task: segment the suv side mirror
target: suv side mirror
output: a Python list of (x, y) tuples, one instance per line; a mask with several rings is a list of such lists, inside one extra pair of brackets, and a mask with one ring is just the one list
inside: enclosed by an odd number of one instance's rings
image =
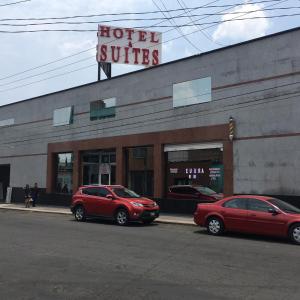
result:
[(114, 199), (113, 195), (111, 194), (107, 194), (106, 197), (107, 199), (112, 200)]
[(274, 215), (278, 215), (280, 213), (277, 209), (273, 208), (269, 208), (268, 211), (270, 213)]

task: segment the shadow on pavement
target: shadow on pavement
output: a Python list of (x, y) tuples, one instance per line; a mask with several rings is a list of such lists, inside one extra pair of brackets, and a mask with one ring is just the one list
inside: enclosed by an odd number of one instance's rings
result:
[[(98, 224), (107, 225), (111, 225), (121, 227), (123, 226), (118, 226), (114, 220), (97, 218), (88, 218), (86, 221), (82, 222), (81, 223)], [(130, 223), (125, 226), (122, 227), (149, 227), (158, 226), (159, 224), (154, 222), (150, 224), (145, 224), (141, 222), (135, 221), (131, 222), (128, 222)], [(72, 222), (80, 223), (79, 222), (73, 218), (69, 220)]]
[[(220, 237), (227, 238), (242, 239), (246, 240), (261, 241), (280, 244), (287, 244), (291, 245), (298, 246), (289, 241), (288, 239), (277, 237), (268, 236), (251, 234), (244, 233), (226, 232)], [(220, 236), (213, 236), (208, 234), (206, 230), (207, 229), (199, 229), (193, 232), (196, 234), (206, 235), (212, 237), (213, 237), (217, 239)]]

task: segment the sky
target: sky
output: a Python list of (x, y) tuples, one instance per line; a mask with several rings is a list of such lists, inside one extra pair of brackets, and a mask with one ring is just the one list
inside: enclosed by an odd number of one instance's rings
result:
[[(162, 63), (167, 62), (208, 51), (244, 41), (300, 26), (300, 16), (291, 16), (280, 18), (268, 18), (276, 15), (300, 13), (300, 0), (267, 1), (257, 0), (250, 1), (238, 0), (217, 1), (207, 0), (118, 0), (111, 1), (99, 0), (0, 0), (0, 106), (19, 101), (96, 81), (97, 77), (96, 47), (97, 43), (97, 24), (125, 17), (126, 21), (117, 20), (108, 24), (112, 26), (127, 27), (141, 26), (149, 30), (162, 32)], [(123, 13), (132, 13), (125, 16), (99, 16), (90, 18), (86, 17), (67, 20), (72, 21), (93, 21), (95, 24), (55, 24), (20, 26), (16, 25), (42, 22), (36, 20), (15, 20), (22, 18), (48, 18), (81, 15)], [(8, 33), (2, 31), (34, 30), (39, 29), (92, 29), (96, 32), (42, 32)], [(127, 73), (144, 67), (116, 64), (112, 65), (112, 76)], [(229, 20), (233, 18), (249, 18), (256, 17), (255, 21), (249, 19), (209, 24), (202, 24)], [(144, 20), (144, 19), (164, 17), (164, 15), (170, 17), (178, 16), (172, 20)], [(174, 11), (169, 14), (160, 12), (160, 10), (191, 8), (185, 11)], [(134, 15), (135, 12), (148, 12), (159, 11), (155, 14), (141, 15)], [(156, 25), (173, 25), (173, 27), (152, 27)], [(179, 25), (189, 24), (194, 25), (187, 27), (175, 27)], [(231, 5), (226, 7), (210, 7), (224, 5)], [(131, 20), (137, 17), (142, 20)], [(11, 5), (7, 5), (15, 2), (20, 2)], [(54, 22), (49, 20), (43, 22)], [(246, 13), (255, 10), (250, 14)], [(294, 8), (282, 10), (290, 7)]]

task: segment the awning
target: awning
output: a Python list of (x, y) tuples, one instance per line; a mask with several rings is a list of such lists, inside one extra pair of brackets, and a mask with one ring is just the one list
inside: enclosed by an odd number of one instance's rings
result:
[(183, 144), (169, 145), (165, 145), (164, 148), (164, 152), (182, 151), (189, 150), (196, 150), (211, 149), (215, 149), (217, 148), (221, 150), (222, 152), (223, 148), (223, 143), (195, 143), (191, 144)]

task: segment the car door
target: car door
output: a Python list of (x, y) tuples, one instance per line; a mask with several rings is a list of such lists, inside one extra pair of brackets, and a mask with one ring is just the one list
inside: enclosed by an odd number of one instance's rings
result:
[(110, 199), (106, 197), (108, 194), (112, 194), (113, 193), (106, 188), (102, 187), (98, 187), (96, 190), (96, 202), (95, 209), (96, 215), (101, 216), (107, 217), (111, 217), (113, 216), (115, 204), (114, 200)]
[(275, 207), (266, 201), (261, 200), (253, 198), (248, 198), (248, 223), (249, 231), (256, 234), (280, 235), (282, 235), (286, 229), (285, 224), (285, 219), (282, 213), (275, 214), (269, 211), (269, 209), (275, 209)]
[(248, 215), (247, 206), (247, 199), (243, 198), (231, 198), (231, 199), (222, 204), (221, 214), (222, 214), (224, 218), (225, 228), (228, 230), (242, 232), (247, 232), (247, 219)]
[(87, 215), (96, 215), (97, 213), (97, 200), (98, 200), (96, 188), (94, 187), (90, 187), (82, 189), (82, 194), (84, 195), (83, 197), (85, 210)]

